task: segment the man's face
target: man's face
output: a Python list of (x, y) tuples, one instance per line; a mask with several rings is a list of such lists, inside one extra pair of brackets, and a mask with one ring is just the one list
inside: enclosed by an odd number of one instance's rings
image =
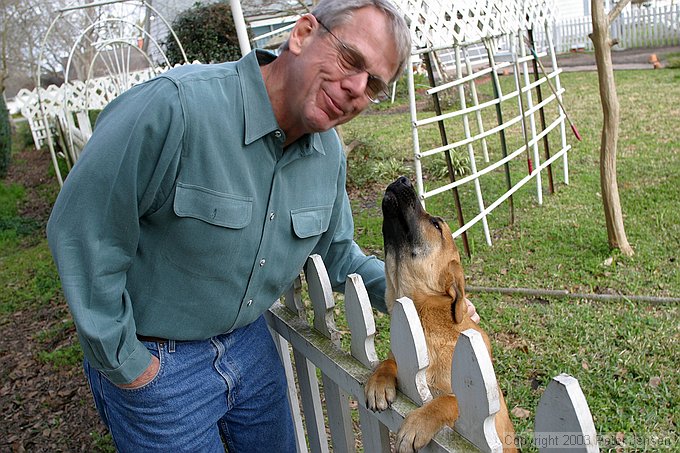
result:
[[(300, 108), (301, 120), (306, 130), (317, 132), (327, 130), (337, 125), (345, 123), (355, 117), (369, 105), (370, 101), (366, 94), (366, 90), (369, 74), (388, 82), (397, 70), (397, 52), (384, 15), (374, 8), (367, 7), (355, 11), (350, 22), (332, 29), (333, 35), (324, 31), (322, 26), (312, 16), (309, 20), (314, 30), (307, 39), (299, 55), (299, 70), (297, 74), (299, 82), (294, 89), (299, 91), (291, 95), (294, 105)], [(363, 72), (350, 69), (339, 50), (342, 45), (348, 47), (362, 59)]]

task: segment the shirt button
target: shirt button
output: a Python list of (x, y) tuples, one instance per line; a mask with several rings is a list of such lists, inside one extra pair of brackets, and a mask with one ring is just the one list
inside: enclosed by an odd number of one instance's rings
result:
[(269, 218), (270, 221), (274, 220), (275, 216), (275, 213), (271, 212), (273, 213), (270, 213)]
[(265, 265), (266, 261), (265, 259), (261, 259), (259, 263), (260, 267), (263, 267)]
[(275, 137), (279, 139), (283, 136), (282, 135), (281, 131), (278, 130), (274, 132)]
[(246, 304), (249, 308), (252, 305), (253, 301), (252, 299), (249, 299)]

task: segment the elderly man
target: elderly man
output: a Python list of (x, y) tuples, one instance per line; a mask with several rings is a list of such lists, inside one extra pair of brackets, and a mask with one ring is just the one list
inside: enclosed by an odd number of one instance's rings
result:
[(335, 289), (342, 291), (347, 274), (361, 273), (375, 307), (385, 310), (383, 263), (364, 255), (353, 241), (353, 223), (345, 185), (346, 162), (334, 126), (345, 123), (385, 95), (388, 84), (401, 74), (410, 51), (409, 31), (404, 21), (388, 0), (325, 0), (297, 22), (280, 57), (256, 50), (237, 62), (211, 65), (192, 65), (174, 69), (119, 96), (103, 111), (82, 156), (66, 180), (48, 224), (48, 238), (85, 355), (84, 366), (99, 413), (120, 451), (223, 451), (223, 443), (233, 452), (296, 450), (283, 370), (262, 314), (288, 288), (312, 252), (322, 255)]

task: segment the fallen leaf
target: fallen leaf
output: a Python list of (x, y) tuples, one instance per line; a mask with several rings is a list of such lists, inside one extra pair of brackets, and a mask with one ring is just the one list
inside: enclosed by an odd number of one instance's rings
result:
[(661, 378), (659, 377), (652, 377), (651, 379), (650, 377), (649, 383), (650, 387), (655, 388), (656, 388), (660, 385), (661, 381)]
[(616, 435), (616, 439), (617, 443), (621, 444), (621, 446), (624, 442), (625, 434), (622, 432), (617, 432)]
[(589, 367), (588, 363), (584, 360), (581, 365), (584, 370), (588, 370), (589, 368)]
[(517, 406), (512, 409), (511, 413), (516, 417), (521, 419), (525, 419), (530, 417), (531, 415), (530, 411), (527, 410), (518, 406)]
[(613, 263), (613, 257), (608, 257), (603, 263), (604, 266), (611, 266)]

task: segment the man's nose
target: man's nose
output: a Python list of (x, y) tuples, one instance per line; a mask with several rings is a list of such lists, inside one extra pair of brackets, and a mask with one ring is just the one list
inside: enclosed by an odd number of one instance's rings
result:
[(341, 84), (342, 88), (347, 90), (351, 92), (354, 97), (358, 97), (365, 96), (368, 80), (368, 74), (366, 71), (362, 71), (355, 74), (348, 75), (342, 80)]

